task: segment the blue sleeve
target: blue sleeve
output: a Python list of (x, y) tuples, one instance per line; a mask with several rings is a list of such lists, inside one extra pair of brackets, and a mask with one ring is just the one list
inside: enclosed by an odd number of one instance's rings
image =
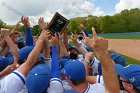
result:
[(52, 46), (51, 49), (52, 47), (52, 56), (51, 69), (51, 78), (59, 78), (60, 80), (60, 75), (59, 62), (58, 55), (57, 51), (56, 46)]
[(88, 31), (84, 28), (83, 30), (86, 36), (88, 37)]
[(33, 46), (33, 37), (30, 30), (30, 26), (29, 28), (26, 28), (26, 46)]

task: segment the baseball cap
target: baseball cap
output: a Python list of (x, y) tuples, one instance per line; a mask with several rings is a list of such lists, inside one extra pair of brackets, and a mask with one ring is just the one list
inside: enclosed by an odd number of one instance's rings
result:
[(29, 54), (32, 50), (34, 47), (35, 46), (26, 46), (22, 48), (21, 48), (18, 53), (18, 58), (23, 60), (27, 58)]
[(50, 69), (46, 63), (42, 62), (40, 63), (39, 63), (32, 68), (32, 69), (29, 73), (26, 79), (26, 82), (25, 83), (27, 88), (30, 93), (42, 93), (46, 91), (48, 87), (50, 79)]
[(127, 65), (129, 66), (124, 67), (118, 64), (115, 64), (115, 69), (119, 76), (120, 76), (125, 79), (132, 84), (133, 84), (136, 89), (140, 90), (140, 66), (135, 64)]
[(13, 63), (14, 61), (14, 59), (12, 54), (9, 50), (6, 55), (6, 60), (7, 58), (8, 62), (9, 65)]
[(18, 37), (18, 42), (24, 42), (26, 40), (22, 37)]
[(85, 79), (86, 75), (86, 72), (84, 64), (77, 60), (69, 60), (64, 66), (63, 70), (62, 68), (62, 74), (63, 72), (65, 76), (73, 80), (81, 80)]
[(3, 56), (0, 56), (0, 71), (1, 71), (7, 67), (9, 65), (8, 62), (7, 58)]

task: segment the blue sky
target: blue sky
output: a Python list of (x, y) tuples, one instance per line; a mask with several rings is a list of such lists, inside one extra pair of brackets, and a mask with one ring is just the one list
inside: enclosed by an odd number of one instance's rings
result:
[(109, 14), (115, 14), (116, 12), (115, 7), (118, 2), (119, 4), (119, 0), (92, 0), (91, 2), (95, 4), (96, 7), (102, 7), (100, 8), (104, 11), (104, 15)]

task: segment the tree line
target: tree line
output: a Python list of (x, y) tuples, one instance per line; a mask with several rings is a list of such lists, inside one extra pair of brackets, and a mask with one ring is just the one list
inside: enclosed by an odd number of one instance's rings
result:
[[(91, 27), (94, 26), (98, 34), (99, 33), (115, 33), (122, 32), (120, 33), (129, 32), (140, 32), (140, 9), (136, 8), (134, 9), (128, 10), (124, 10), (120, 13), (118, 13), (114, 15), (111, 16), (111, 15), (102, 16), (98, 17), (97, 16), (89, 15), (86, 17), (79, 17), (73, 18), (68, 21), (70, 21), (68, 27), (68, 34), (71, 34), (75, 29), (77, 33), (81, 32), (81, 30), (79, 26), (81, 23), (85, 26), (89, 33), (93, 33), (91, 31)], [(32, 27), (32, 31), (33, 35), (36, 35), (40, 33), (41, 31), (41, 30), (38, 25), (36, 25)], [(11, 26), (6, 25), (1, 19), (0, 22), (0, 28), (4, 27), (11, 28)], [(24, 32), (25, 32), (25, 28), (24, 26), (20, 26), (19, 31)]]

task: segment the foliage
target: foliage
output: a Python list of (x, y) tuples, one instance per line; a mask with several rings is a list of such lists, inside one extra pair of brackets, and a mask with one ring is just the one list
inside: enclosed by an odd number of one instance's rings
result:
[[(70, 21), (68, 27), (68, 34), (71, 34), (75, 29), (77, 33), (81, 32), (81, 28), (80, 30), (79, 26), (81, 23), (84, 24), (85, 28), (87, 29), (89, 33), (93, 33), (91, 31), (91, 27), (94, 26), (98, 34), (99, 33), (115, 33), (122, 32), (120, 33), (129, 32), (140, 32), (140, 9), (136, 8), (135, 9), (127, 10), (122, 11), (122, 12), (111, 16), (109, 15), (97, 17), (97, 16), (90, 15), (86, 17), (79, 17), (70, 19)], [(35, 35), (39, 34), (41, 30), (38, 25), (36, 25), (32, 27), (32, 34)], [(6, 28), (10, 28), (11, 30), (11, 26), (7, 25), (1, 20), (0, 21), (0, 28), (4, 27)], [(22, 25), (19, 29), (19, 31), (26, 33), (25, 32), (25, 27), (23, 26)]]
[(80, 23), (84, 24), (89, 33), (91, 33), (91, 27), (94, 26), (98, 34), (99, 33), (115, 33), (119, 32), (123, 33), (126, 32), (140, 32), (140, 9), (136, 8), (135, 9), (127, 10), (125, 10), (118, 14), (116, 14), (112, 16), (108, 15), (104, 16), (100, 16), (100, 17), (90, 15), (87, 17), (81, 17), (70, 19), (70, 22), (68, 26), (69, 28), (69, 33), (75, 29), (75, 28), (78, 29), (77, 32), (81, 32), (82, 31), (77, 28), (78, 27)]

